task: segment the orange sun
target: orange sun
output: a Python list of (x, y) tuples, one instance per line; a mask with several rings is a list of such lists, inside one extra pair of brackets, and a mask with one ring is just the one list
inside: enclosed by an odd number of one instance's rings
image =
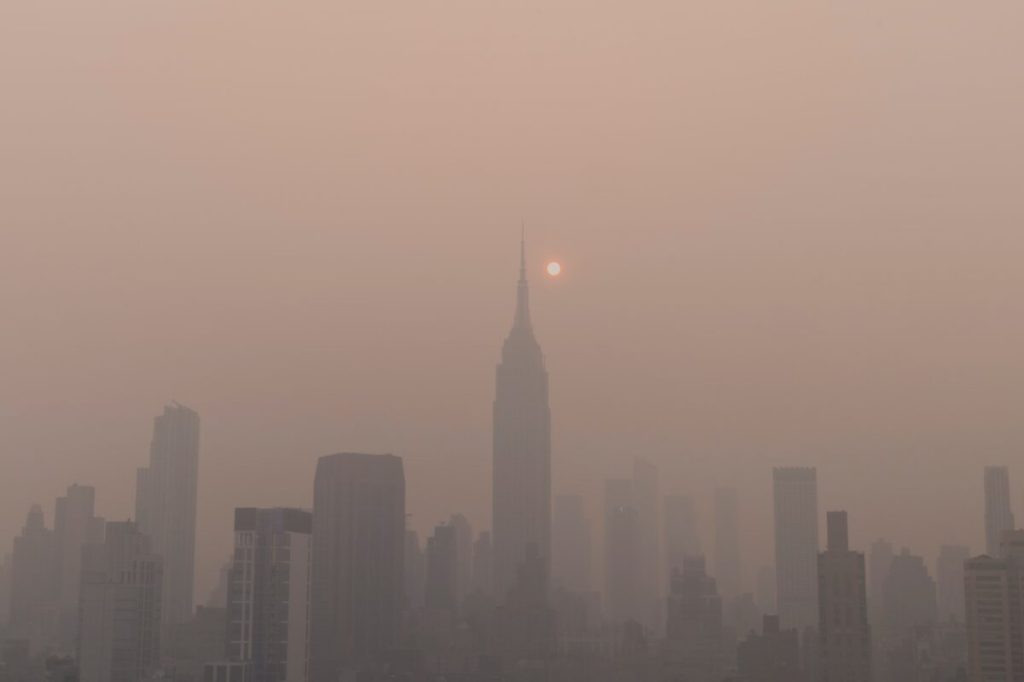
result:
[(547, 264), (546, 268), (547, 274), (551, 277), (556, 277), (560, 275), (562, 268), (559, 262), (553, 261)]

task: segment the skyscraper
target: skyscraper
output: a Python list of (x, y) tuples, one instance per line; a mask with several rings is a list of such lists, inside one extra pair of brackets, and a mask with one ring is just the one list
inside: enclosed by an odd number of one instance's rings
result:
[(682, 679), (697, 682), (717, 682), (721, 680), (726, 666), (724, 642), (722, 601), (717, 589), (715, 579), (707, 575), (704, 557), (690, 557), (685, 560), (682, 570), (677, 570), (672, 574), (666, 626), (666, 642), (667, 666), (674, 676), (670, 679)]
[(69, 487), (65, 496), (57, 498), (55, 512), (55, 535), (58, 564), (58, 580), (60, 643), (65, 650), (72, 650), (76, 642), (78, 625), (79, 591), (82, 549), (87, 544), (97, 544), (103, 542), (104, 521), (94, 515), (95, 491), (92, 486), (81, 486), (76, 484)]
[(163, 414), (155, 418), (149, 466), (138, 470), (136, 497), (136, 521), (140, 531), (151, 539), (153, 551), (164, 559), (163, 598), (162, 618), (167, 625), (187, 622), (192, 617), (194, 606), (194, 575), (200, 419), (196, 412), (177, 403), (164, 407)]
[(877, 625), (883, 622), (885, 617), (884, 610), (884, 586), (895, 555), (893, 545), (885, 539), (879, 539), (871, 544), (868, 559), (868, 586), (869, 622)]
[(685, 558), (689, 556), (701, 556), (702, 552), (697, 523), (697, 515), (691, 497), (682, 495), (667, 495), (664, 499), (664, 531), (668, 576), (675, 569), (682, 569)]
[(458, 513), (451, 516), (449, 523), (455, 530), (457, 558), (457, 572), (456, 607), (460, 606), (471, 588), (472, 576), (473, 544), (474, 536), (472, 526), (464, 514)]
[(591, 529), (584, 510), (584, 501), (581, 495), (559, 495), (555, 497), (553, 519), (553, 549), (552, 576), (554, 585), (577, 592), (589, 592), (591, 588), (590, 568), (592, 560)]
[(1002, 546), (993, 556), (984, 555), (970, 559), (965, 565), (966, 620), (968, 645), (968, 679), (972, 682), (1004, 682), (1024, 679), (1024, 628), (1020, 607), (1024, 592), (1024, 530), (1004, 531)]
[(639, 517), (634, 504), (633, 483), (631, 479), (614, 479), (606, 481), (605, 487), (604, 540), (605, 568), (605, 605), (607, 618), (616, 626), (630, 620), (642, 623), (643, 611), (640, 601), (640, 567), (637, 558), (640, 546)]
[(394, 648), (398, 640), (404, 603), (405, 483), (402, 460), (397, 456), (344, 453), (322, 457), (318, 462), (314, 487), (311, 652), (311, 682), (336, 682), (341, 674), (376, 669), (381, 663), (382, 656)]
[(235, 553), (228, 580), (227, 621), (227, 657), (229, 661), (246, 662), (250, 668), (250, 682), (305, 682), (308, 678), (308, 662), (310, 627), (310, 586), (312, 535), (312, 515), (309, 511), (283, 508), (237, 508), (234, 519)]
[(493, 408), (493, 500), (494, 592), (500, 603), (516, 581), (517, 569), (525, 560), (527, 546), (533, 543), (546, 567), (550, 567), (551, 545), (551, 461), (550, 412), (548, 398), (548, 378), (541, 349), (534, 336), (529, 312), (529, 295), (525, 262), (525, 245), (522, 244), (516, 309), (512, 328), (503, 345), (501, 361), (496, 370), (496, 390)]
[(428, 538), (426, 549), (425, 605), (427, 609), (447, 614), (449, 618), (455, 618), (458, 606), (458, 528), (450, 523), (436, 526), (433, 535)]
[(985, 520), (986, 542), (986, 552), (992, 557), (999, 557), (1000, 544), (1003, 531), (1014, 530), (1015, 526), (1011, 502), (1008, 467), (1003, 466), (986, 466), (984, 472)]
[(808, 627), (816, 627), (818, 621), (817, 588), (818, 521), (817, 516), (817, 477), (815, 468), (775, 468), (773, 472), (775, 550), (778, 610), (782, 627), (802, 630)]
[(737, 492), (732, 488), (718, 488), (715, 492), (714, 520), (715, 524), (715, 544), (714, 549), (715, 575), (719, 591), (724, 599), (731, 600), (741, 592), (741, 564), (739, 543)]
[(39, 505), (32, 505), (21, 533), (14, 541), (11, 563), (11, 579), (10, 624), (11, 634), (20, 639), (28, 641), (33, 652), (55, 644), (57, 615), (57, 605), (56, 598), (59, 580), (56, 544), (53, 531), (46, 527), (43, 512)]
[(639, 552), (635, 559), (639, 565), (639, 590), (638, 594), (641, 620), (651, 631), (660, 631), (663, 624), (662, 609), (665, 592), (661, 586), (660, 527), (658, 469), (651, 463), (641, 458), (635, 458), (633, 464), (633, 488), (634, 506), (637, 511)]
[(482, 595), (493, 595), (493, 548), (490, 531), (481, 531), (473, 544), (473, 560), (472, 589)]
[(823, 682), (871, 682), (871, 645), (867, 614), (866, 577), (864, 554), (849, 549), (848, 529), (846, 512), (827, 512), (828, 539), (827, 550), (818, 555), (819, 603), (819, 628)]
[(940, 621), (955, 620), (962, 623), (965, 617), (964, 572), (964, 564), (970, 557), (969, 547), (953, 545), (943, 545), (940, 550), (937, 561), (936, 570), (938, 617)]
[(144, 679), (158, 667), (160, 659), (160, 621), (162, 570), (162, 560), (152, 552), (150, 540), (131, 522), (106, 523), (104, 544), (90, 544), (83, 548), (78, 656), (81, 682), (137, 682)]

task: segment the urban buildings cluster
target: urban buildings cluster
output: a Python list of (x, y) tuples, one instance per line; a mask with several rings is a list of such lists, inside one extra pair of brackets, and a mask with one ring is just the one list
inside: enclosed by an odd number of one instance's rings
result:
[(82, 682), (373, 682), (391, 680), (607, 682), (1006, 682), (1024, 677), (1024, 531), (1014, 529), (1008, 469), (991, 466), (984, 471), (986, 553), (974, 557), (965, 546), (944, 546), (934, 563), (880, 539), (863, 552), (851, 547), (848, 512), (821, 510), (815, 468), (774, 468), (774, 565), (757, 570), (753, 588), (744, 577), (737, 491), (726, 486), (714, 491), (712, 542), (700, 538), (697, 506), (690, 496), (661, 492), (657, 467), (642, 459), (633, 460), (631, 477), (606, 481), (601, 523), (596, 526), (581, 495), (552, 495), (548, 375), (531, 322), (524, 257), (519, 281), (515, 317), (497, 368), (493, 420), (492, 529), (478, 529), (461, 513), (437, 525), (425, 540), (407, 526), (406, 479), (400, 456), (340, 452), (319, 458), (309, 508), (236, 508), (233, 545), (215, 591), (198, 607), (194, 585), (200, 421), (197, 412), (175, 402), (155, 419), (149, 463), (138, 471), (133, 520), (107, 521), (95, 515), (95, 489), (73, 484), (55, 503), (52, 528), (39, 505), (30, 510), (21, 533), (0, 565), (0, 625), (4, 625), (0, 681), (75, 680)]

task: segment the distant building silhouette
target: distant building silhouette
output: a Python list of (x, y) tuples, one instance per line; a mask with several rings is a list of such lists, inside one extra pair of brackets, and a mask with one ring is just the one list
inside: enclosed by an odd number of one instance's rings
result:
[(460, 606), (471, 588), (472, 578), (473, 549), (474, 535), (472, 526), (465, 515), (458, 513), (452, 515), (448, 524), (455, 528), (456, 546), (456, 608)]
[(396, 456), (344, 453), (322, 457), (318, 462), (314, 486), (311, 653), (311, 682), (337, 682), (340, 675), (358, 671), (375, 669), (386, 655), (397, 646), (404, 607), (405, 483), (402, 460)]
[(90, 486), (81, 486), (76, 484), (69, 487), (65, 496), (56, 499), (54, 532), (59, 565), (58, 589), (60, 622), (60, 647), (67, 651), (73, 650), (77, 642), (78, 626), (79, 588), (81, 577), (81, 560), (83, 547), (87, 544), (98, 544), (103, 542), (104, 520), (95, 516), (95, 489)]
[(493, 547), (490, 531), (481, 531), (474, 542), (473, 549), (473, 590), (483, 595), (493, 595)]
[(643, 622), (640, 585), (641, 577), (638, 555), (640, 551), (639, 515), (635, 507), (633, 491), (633, 481), (629, 479), (613, 479), (606, 481), (604, 507), (605, 601), (606, 615), (613, 625), (618, 626), (627, 621)]
[(545, 661), (555, 653), (555, 632), (554, 613), (548, 601), (548, 584), (546, 563), (533, 543), (526, 547), (524, 560), (517, 569), (515, 584), (509, 589), (499, 610), (499, 647), (505, 658), (509, 668), (522, 667), (523, 662)]
[(1021, 605), (1024, 601), (1024, 530), (1004, 531), (998, 556), (983, 555), (968, 560), (965, 566), (966, 616), (968, 660), (968, 679), (972, 682), (1003, 682), (1024, 679), (1024, 626), (1022, 622)]
[(775, 614), (777, 610), (776, 590), (777, 590), (775, 571), (773, 566), (763, 566), (757, 571), (755, 591), (755, 601), (764, 614)]
[(666, 665), (673, 675), (688, 682), (720, 682), (726, 667), (724, 643), (722, 601), (718, 592), (715, 579), (707, 575), (704, 557), (690, 557), (685, 560), (683, 570), (674, 572), (671, 582), (671, 591), (668, 599), (665, 646), (666, 650)]
[(741, 593), (741, 564), (738, 519), (738, 503), (736, 490), (732, 488), (718, 488), (715, 492), (714, 518), (715, 526), (715, 537), (714, 554), (715, 576), (719, 591), (724, 600), (730, 601)]
[(1005, 466), (986, 466), (984, 472), (985, 523), (986, 541), (986, 553), (992, 557), (999, 557), (1002, 532), (1015, 529), (1014, 515), (1012, 509), (1009, 479), (1009, 469)]
[(235, 557), (229, 576), (227, 611), (227, 660), (250, 663), (251, 682), (305, 682), (308, 678), (310, 631), (311, 589), (312, 514), (305, 510), (282, 508), (236, 508), (234, 517)]
[(136, 682), (146, 679), (160, 664), (162, 559), (153, 553), (150, 540), (131, 522), (106, 523), (104, 544), (89, 544), (83, 549), (82, 564), (80, 614), (81, 623), (78, 647), (80, 682)]
[(555, 497), (553, 517), (552, 580), (554, 585), (576, 592), (589, 592), (591, 587), (592, 540), (590, 524), (585, 513), (583, 497), (579, 495), (559, 495)]
[(703, 555), (699, 537), (697, 513), (691, 497), (682, 495), (667, 495), (664, 499), (664, 525), (665, 551), (668, 571), (667, 575), (671, 575), (672, 571), (676, 569), (682, 570), (685, 558)]
[(970, 557), (970, 551), (968, 547), (956, 545), (943, 545), (940, 550), (936, 565), (938, 619), (942, 621), (955, 620), (962, 623), (965, 617), (965, 603), (964, 584), (965, 576), (964, 567), (965, 563)]
[(739, 678), (742, 682), (801, 682), (805, 679), (800, 665), (799, 634), (796, 629), (781, 629), (778, 616), (764, 615), (761, 634), (751, 633), (737, 648), (737, 663)]
[(639, 581), (638, 592), (640, 622), (653, 632), (660, 632), (663, 624), (663, 608), (665, 591), (662, 587), (660, 515), (658, 469), (651, 463), (641, 458), (634, 458), (633, 467), (633, 487), (634, 507), (637, 513), (638, 533), (638, 552), (634, 559), (638, 562)]
[(405, 569), (404, 573), (405, 595), (408, 608), (416, 609), (424, 606), (424, 590), (426, 579), (426, 557), (419, 541), (418, 533), (414, 530), (407, 530), (404, 552), (404, 561)]
[(33, 505), (27, 516), (26, 521), (20, 535), (15, 538), (11, 562), (10, 634), (15, 638), (28, 641), (31, 653), (37, 653), (56, 644), (58, 613), (57, 599), (59, 580), (58, 550), (53, 531), (46, 527), (43, 511), (39, 505)]
[(453, 523), (437, 525), (426, 546), (426, 576), (424, 601), (426, 608), (436, 612), (445, 612), (451, 620), (456, 616), (458, 608), (458, 529)]
[(541, 348), (535, 338), (530, 318), (529, 297), (525, 260), (525, 245), (522, 245), (516, 309), (513, 325), (503, 345), (501, 361), (496, 370), (496, 390), (493, 408), (493, 503), (494, 593), (501, 600), (516, 581), (517, 569), (526, 558), (526, 547), (533, 544), (546, 566), (550, 566), (551, 546), (551, 455), (550, 412), (548, 398), (548, 377)]
[[(879, 539), (871, 544), (868, 557), (868, 590), (869, 622), (877, 627), (883, 623), (885, 618), (885, 605), (884, 586), (889, 574), (895, 554), (892, 544), (884, 539)], [(874, 642), (877, 648), (878, 642), (877, 635)], [(882, 660), (879, 656), (877, 660)]]
[(802, 632), (805, 628), (816, 627), (818, 620), (817, 589), (818, 522), (817, 513), (817, 477), (815, 468), (775, 468), (773, 472), (774, 506), (774, 531), (778, 609), (782, 628), (795, 627)]
[(823, 682), (869, 682), (872, 678), (870, 633), (867, 616), (866, 573), (863, 553), (849, 550), (847, 512), (827, 512), (827, 550), (818, 555), (819, 599), (819, 621), (821, 672)]
[(196, 412), (180, 404), (165, 406), (163, 414), (155, 418), (151, 445), (149, 466), (138, 470), (136, 496), (136, 521), (140, 531), (151, 539), (153, 551), (164, 559), (164, 572), (162, 617), (165, 624), (184, 623), (192, 618), (194, 607), (194, 577), (200, 419)]

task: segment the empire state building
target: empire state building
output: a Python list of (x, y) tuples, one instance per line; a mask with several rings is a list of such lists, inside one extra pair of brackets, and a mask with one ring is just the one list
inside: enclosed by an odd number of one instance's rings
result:
[(548, 378), (541, 349), (533, 333), (529, 309), (529, 294), (525, 264), (525, 243), (521, 247), (521, 263), (514, 322), (502, 348), (501, 361), (496, 370), (496, 392), (493, 408), (493, 498), (494, 594), (500, 603), (514, 584), (519, 566), (525, 561), (529, 545), (535, 545), (546, 564), (550, 566), (551, 502), (551, 447)]

